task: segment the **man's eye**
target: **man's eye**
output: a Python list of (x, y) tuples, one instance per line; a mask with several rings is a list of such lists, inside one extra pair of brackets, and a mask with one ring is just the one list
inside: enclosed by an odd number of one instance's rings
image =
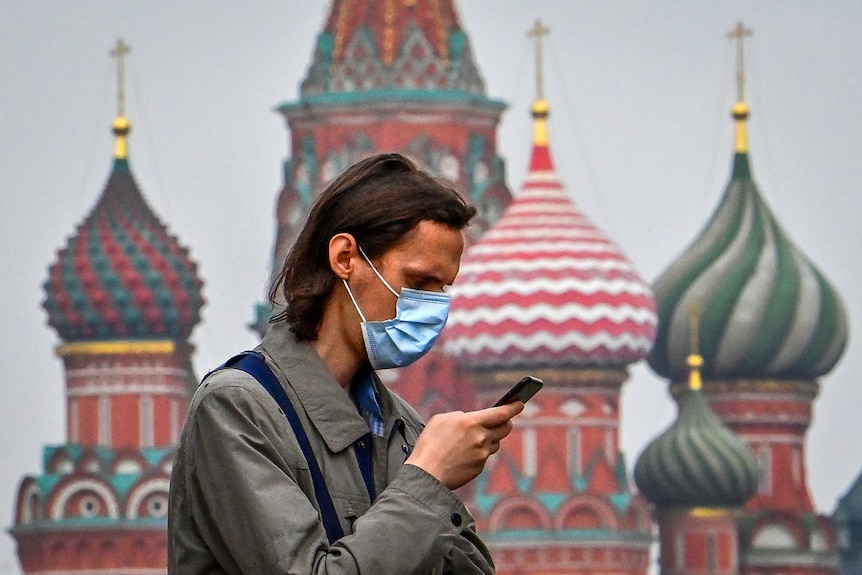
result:
[(445, 284), (439, 279), (431, 278), (417, 277), (408, 281), (404, 284), (407, 288), (423, 291), (444, 293), (451, 288), (451, 285)]

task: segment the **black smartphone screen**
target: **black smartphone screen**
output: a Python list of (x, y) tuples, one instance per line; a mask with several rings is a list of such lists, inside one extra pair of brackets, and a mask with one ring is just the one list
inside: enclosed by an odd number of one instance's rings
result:
[(526, 376), (516, 384), (494, 404), (494, 408), (515, 401), (521, 401), (525, 403), (543, 387), (543, 380), (530, 376)]

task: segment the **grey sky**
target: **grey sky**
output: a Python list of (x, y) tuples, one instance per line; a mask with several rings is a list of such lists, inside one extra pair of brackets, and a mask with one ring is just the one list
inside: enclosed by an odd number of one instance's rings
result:
[[(554, 161), (576, 203), (622, 247), (646, 280), (651, 281), (687, 246), (715, 208), (729, 176), (732, 145), (731, 106), (735, 97), (733, 47), (726, 35), (740, 18), (756, 32), (747, 45), (747, 99), (752, 109), (749, 128), (754, 177), (788, 234), (831, 280), (848, 305), (851, 327), (850, 345), (838, 367), (823, 381), (807, 446), (809, 483), (818, 508), (829, 513), (862, 466), (857, 438), (862, 356), (854, 336), (862, 321), (862, 280), (858, 269), (862, 238), (858, 222), (862, 139), (862, 3), (847, 1), (686, 1), (462, 0), (458, 7), (490, 95), (510, 103), (499, 132), (499, 150), (508, 162), (508, 186), (517, 192), (523, 181), (530, 144), (529, 104), (534, 95), (533, 51), (525, 32), (539, 16), (552, 28), (546, 43), (546, 95), (552, 108), (549, 129)], [(328, 5), (322, 1), (203, 2), (61, 2), (0, 0), (0, 243), (2, 350), (5, 363), (0, 381), (3, 463), (0, 473), (0, 525), (9, 526), (19, 477), (41, 471), (41, 447), (65, 441), (62, 362), (53, 354), (57, 339), (40, 306), (48, 265), (95, 202), (108, 175), (112, 154), (111, 120), (115, 114), (115, 63), (107, 54), (120, 36), (129, 44), (127, 113), (132, 123), (129, 161), (153, 209), (190, 250), (206, 283), (203, 322), (192, 335), (198, 375), (256, 341), (245, 326), (252, 318), (252, 305), (263, 297), (274, 227), (273, 210), (289, 136), (273, 106), (296, 97)], [(641, 364), (624, 390), (622, 438), (631, 469), (636, 454), (676, 415), (663, 383)], [(18, 572), (11, 537), (0, 536), (0, 575)]]

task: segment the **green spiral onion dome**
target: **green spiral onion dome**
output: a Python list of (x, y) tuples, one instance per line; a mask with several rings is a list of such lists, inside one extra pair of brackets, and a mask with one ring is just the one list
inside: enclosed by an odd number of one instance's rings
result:
[(700, 389), (699, 369), (702, 362), (701, 356), (693, 355), (689, 358), (693, 369), (689, 386), (677, 398), (679, 411), (677, 420), (663, 433), (646, 447), (635, 465), (634, 479), (638, 488), (645, 497), (659, 508), (700, 507), (740, 507), (757, 489), (757, 465), (753, 455), (745, 443), (720, 421), (710, 408)]
[(200, 320), (200, 309), (205, 302), (201, 294), (202, 282), (196, 272), (196, 265), (189, 257), (188, 250), (180, 245), (145, 202), (132, 175), (126, 156), (125, 138), (129, 131), (128, 120), (119, 116), (113, 126), (118, 141), (113, 168), (102, 194), (94, 208), (78, 227), (49, 269), (49, 276), (44, 285), (46, 296), (44, 304), (51, 325), (65, 342), (114, 339), (162, 339), (185, 340)]
[[(791, 241), (761, 196), (751, 176), (744, 123), (749, 111), (745, 102), (738, 102), (734, 107), (737, 129), (736, 150), (730, 182), (718, 207), (698, 238), (656, 281), (653, 287), (659, 318), (658, 335), (647, 362), (660, 375), (677, 381), (685, 379), (688, 344), (693, 334), (699, 339), (706, 366), (704, 376), (715, 379), (753, 378), (804, 379), (816, 378), (829, 372), (842, 355), (848, 336), (848, 322), (844, 306), (839, 296), (821, 272)], [(698, 314), (698, 333), (690, 334), (692, 314)]]

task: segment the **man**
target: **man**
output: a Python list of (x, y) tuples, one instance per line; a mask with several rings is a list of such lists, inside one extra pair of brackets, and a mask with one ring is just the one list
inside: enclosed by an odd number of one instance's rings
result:
[[(425, 427), (410, 406), (383, 386), (372, 370), (408, 365), (428, 350), (447, 319), (448, 297), (443, 290), (455, 280), (464, 246), (463, 229), (476, 213), (454, 191), (437, 182), (399, 154), (385, 154), (358, 162), (332, 183), (317, 200), (270, 294), (274, 300), (280, 289), (288, 306), (274, 319), (255, 356), (276, 377), (272, 394), (255, 377), (237, 369), (221, 369), (207, 377), (194, 396), (176, 455), (171, 486), (169, 522), (169, 574), (249, 573), (404, 575), (412, 573), (494, 573), (492, 559), (475, 532), (473, 520), (453, 491), (476, 477), (511, 429), (511, 419), (524, 408), (521, 402), (467, 413), (457, 412), (434, 416)], [(275, 400), (278, 393), (286, 393), (287, 402)]]

